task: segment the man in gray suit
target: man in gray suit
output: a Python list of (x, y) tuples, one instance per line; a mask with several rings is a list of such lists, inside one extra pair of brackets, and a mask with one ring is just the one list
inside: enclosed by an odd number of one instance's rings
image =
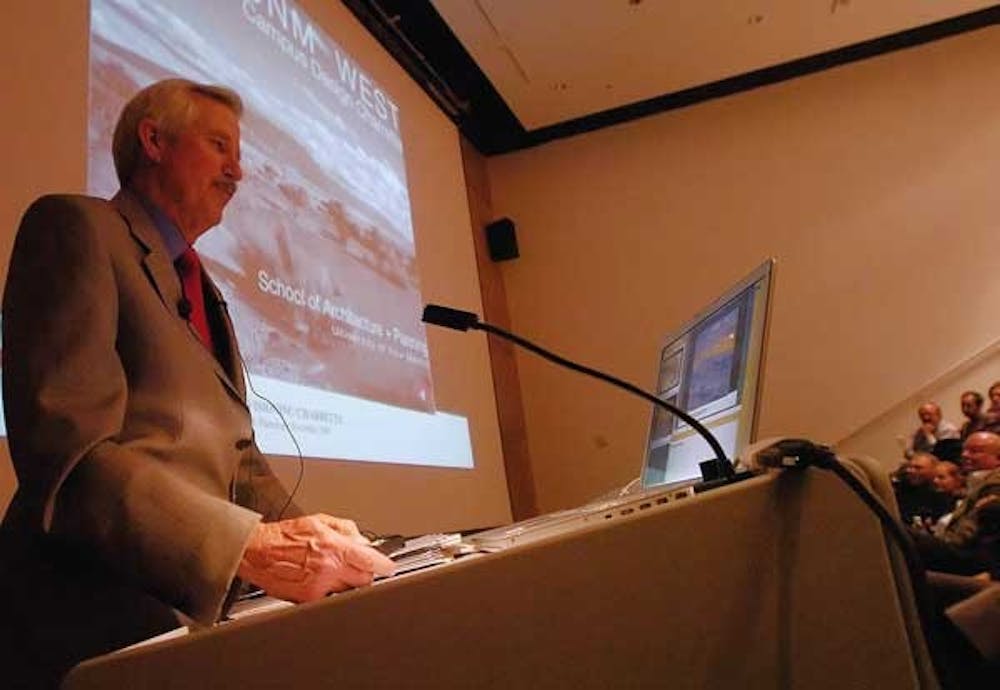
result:
[(221, 295), (197, 262), (191, 275), (174, 265), (200, 235), (218, 223), (241, 178), (239, 120), (243, 104), (232, 90), (175, 79), (159, 82), (138, 93), (124, 108), (114, 133), (114, 159), (122, 190), (110, 201), (80, 196), (44, 196), (25, 213), (15, 241), (3, 303), (3, 393), (10, 447), (19, 485), (0, 530), (0, 595), (4, 603), (0, 649), (7, 658), (0, 671), (16, 685), (52, 685), (77, 661), (141, 640), (184, 622), (210, 626), (225, 614), (227, 597), (241, 577), (282, 598), (303, 602), (371, 582), (374, 575), (391, 573), (393, 563), (366, 544), (353, 522), (325, 515), (303, 516), (291, 502), (254, 443), (237, 345)]

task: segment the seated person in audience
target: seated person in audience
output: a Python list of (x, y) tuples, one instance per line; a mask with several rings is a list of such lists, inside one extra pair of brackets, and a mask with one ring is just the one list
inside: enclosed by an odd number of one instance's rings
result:
[(967, 495), (959, 503), (946, 527), (936, 537), (919, 530), (911, 531), (928, 569), (959, 574), (975, 574), (991, 571), (996, 565), (996, 551), (993, 536), (996, 505), (1000, 500), (1000, 436), (991, 432), (976, 432), (966, 440), (963, 450), (963, 461), (967, 476)]
[(945, 671), (950, 681), (946, 687), (973, 690), (979, 688), (994, 690), (1000, 675), (1000, 582), (974, 577), (936, 573), (928, 573), (928, 582), (931, 586), (935, 603), (941, 610), (941, 616), (932, 624), (936, 633), (933, 638), (938, 650), (939, 658), (945, 661)]
[(918, 416), (920, 420), (920, 425), (913, 433), (904, 453), (908, 459), (913, 457), (915, 453), (922, 452), (931, 453), (936, 443), (941, 440), (959, 438), (959, 430), (954, 424), (942, 419), (942, 413), (939, 405), (934, 402), (928, 402), (921, 405), (918, 409)]
[(997, 410), (1000, 409), (1000, 381), (995, 381), (988, 390), (988, 397), (990, 404), (989, 409)]
[(951, 501), (951, 509), (939, 518), (932, 529), (933, 534), (939, 534), (945, 529), (952, 518), (953, 512), (959, 501), (965, 497), (966, 488), (965, 477), (960, 468), (956, 463), (945, 460), (939, 460), (935, 467), (935, 473), (933, 479), (933, 484), (936, 491), (945, 496)]
[(968, 436), (977, 431), (983, 430), (984, 422), (984, 416), (983, 409), (984, 400), (982, 395), (975, 391), (965, 391), (960, 398), (960, 405), (962, 413), (966, 419), (960, 430), (960, 438), (963, 442)]
[(935, 473), (932, 481), (936, 490), (941, 493), (950, 497), (957, 501), (964, 498), (966, 489), (965, 477), (960, 466), (953, 462), (944, 460), (939, 460), (935, 467)]
[(983, 416), (982, 430), (1000, 433), (1000, 380), (993, 383), (989, 389), (988, 394), (990, 402), (990, 406), (986, 411)]
[(931, 525), (952, 508), (952, 501), (944, 494), (936, 490), (933, 482), (936, 472), (937, 458), (928, 453), (918, 452), (908, 462), (903, 479), (895, 484), (896, 497), (902, 520), (907, 524), (926, 526)]

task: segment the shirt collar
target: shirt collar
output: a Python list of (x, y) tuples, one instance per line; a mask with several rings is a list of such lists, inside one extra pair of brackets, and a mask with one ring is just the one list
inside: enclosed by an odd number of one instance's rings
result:
[(134, 194), (150, 217), (154, 226), (164, 243), (171, 261), (175, 262), (191, 245), (185, 239), (179, 229), (156, 205), (141, 194), (132, 190)]

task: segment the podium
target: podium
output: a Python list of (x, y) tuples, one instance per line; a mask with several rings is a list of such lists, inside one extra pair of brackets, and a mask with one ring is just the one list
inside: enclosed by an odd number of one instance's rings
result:
[(99, 688), (499, 688), (797, 688), (812, 690), (872, 687), (883, 689), (937, 688), (920, 629), (914, 625), (912, 596), (898, 578), (898, 562), (876, 519), (837, 478), (816, 470), (770, 474), (495, 553), (467, 558), (316, 602), (261, 614), (185, 636), (89, 660), (75, 668), (63, 683), (67, 690)]

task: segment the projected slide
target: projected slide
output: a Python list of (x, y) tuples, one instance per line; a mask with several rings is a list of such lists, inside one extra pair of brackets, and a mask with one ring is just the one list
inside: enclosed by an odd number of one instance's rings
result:
[[(244, 99), (242, 153), (243, 181), (221, 224), (197, 242), (207, 269), (224, 292), (254, 388), (280, 407), (306, 456), (467, 467), (473, 466), (467, 420), (436, 408), (425, 333), (420, 317), (422, 304), (400, 126), (403, 115), (393, 98), (291, 0), (92, 0), (88, 181), (92, 193), (109, 197), (118, 187), (110, 156), (111, 130), (126, 98), (152, 81), (174, 75), (235, 88)], [(295, 449), (279, 418), (267, 404), (249, 395), (259, 442), (265, 452), (293, 454)]]

